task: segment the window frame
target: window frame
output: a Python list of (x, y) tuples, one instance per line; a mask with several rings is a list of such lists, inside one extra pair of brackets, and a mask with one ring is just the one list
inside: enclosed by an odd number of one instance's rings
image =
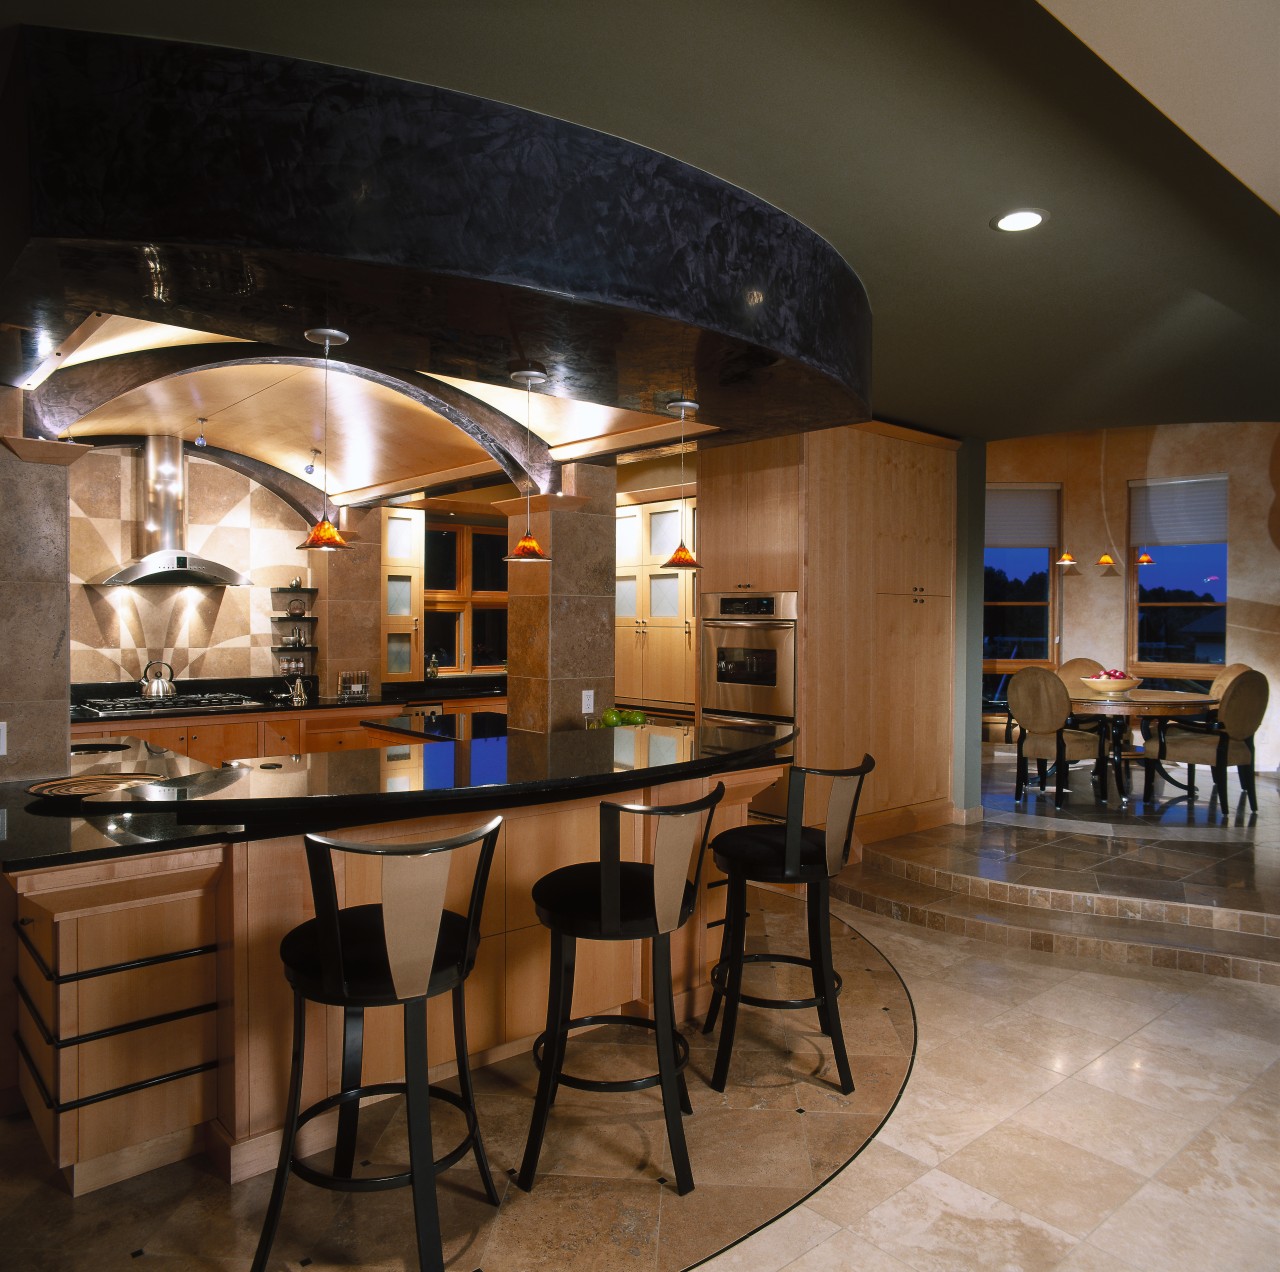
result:
[[(457, 536), (456, 558), (458, 586), (455, 590), (424, 590), (424, 614), (441, 613), (460, 615), (461, 628), (458, 638), (458, 662), (448, 667), (441, 667), (441, 671), (451, 674), (482, 674), (504, 672), (507, 665), (506, 660), (492, 664), (473, 663), (472, 658), (472, 634), (475, 610), (508, 610), (509, 591), (472, 590), (473, 539), (476, 534), (501, 538), (505, 551), (507, 529), (489, 525), (460, 524), (456, 521), (427, 520), (424, 532), (424, 578), (426, 571), (426, 534), (432, 532), (451, 532)], [(424, 657), (429, 657), (425, 649), (426, 640), (424, 623)]]
[[(1141, 661), (1138, 656), (1140, 566), (1137, 561), (1141, 545), (1129, 545), (1129, 577), (1126, 591), (1127, 669), (1131, 674), (1148, 679), (1183, 679), (1212, 681), (1228, 662), (1225, 637), (1228, 602), (1148, 602), (1147, 605), (1221, 610), (1224, 618), (1224, 653), (1222, 663), (1166, 662)], [(1226, 544), (1229, 561), (1229, 539)], [(1145, 545), (1157, 548), (1161, 545)]]

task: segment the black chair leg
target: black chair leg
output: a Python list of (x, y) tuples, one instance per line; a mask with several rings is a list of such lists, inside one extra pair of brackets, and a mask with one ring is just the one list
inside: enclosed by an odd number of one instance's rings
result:
[(1020, 743), (1017, 756), (1015, 771), (1015, 802), (1021, 801), (1028, 782), (1028, 762), (1022, 751)]
[(694, 1184), (683, 1125), (679, 1078), (675, 1045), (675, 1025), (671, 986), (670, 934), (665, 932), (653, 938), (651, 948), (655, 1030), (657, 1042), (658, 1068), (668, 1140), (679, 1196), (692, 1191)]
[[(808, 892), (811, 898), (816, 894), (818, 949), (811, 946), (810, 957), (819, 970), (822, 990), (820, 1002), (824, 1004), (827, 1023), (826, 1031), (831, 1040), (842, 1095), (848, 1095), (855, 1089), (845, 1046), (835, 983), (831, 948), (828, 880), (824, 879), (809, 883)], [(824, 1011), (820, 1006), (820, 1019)]]
[(821, 916), (819, 912), (820, 900), (819, 889), (811, 883), (806, 889), (806, 915), (809, 957), (813, 996), (817, 1004), (816, 1008), (820, 1029), (824, 1035), (831, 1036), (832, 1026), (830, 1005), (825, 994), (825, 987), (819, 957), (822, 943), (820, 929)]
[(1227, 781), (1228, 769), (1226, 765), (1212, 767), (1214, 786), (1214, 791), (1217, 795), (1219, 806), (1224, 817), (1228, 815), (1228, 792)]
[(407, 1096), (406, 1101), (409, 1154), (419, 1265), (422, 1272), (445, 1272), (435, 1184), (428, 1078), (426, 998), (417, 998), (404, 1003), (404, 1051)]
[(469, 1063), (466, 1023), (464, 985), (460, 982), (452, 989), (452, 999), (455, 1051), (457, 1059), (459, 1090), (466, 1107), (466, 1117), (477, 1167), (487, 1198), (493, 1206), (500, 1205), (500, 1198), (493, 1181), (479, 1126), (474, 1089)]
[(1242, 787), (1246, 794), (1251, 812), (1257, 813), (1257, 803), (1255, 777), (1255, 767), (1251, 765), (1240, 765), (1237, 770)]
[(547, 1020), (537, 1094), (525, 1151), (517, 1181), (518, 1186), (526, 1192), (531, 1191), (550, 1110), (555, 1097), (566, 1046), (566, 1024), (570, 1017), (576, 943), (575, 938), (551, 930), (551, 941)]
[[(722, 942), (716, 966), (725, 965), (731, 945), (731, 937), (733, 925), (733, 916), (726, 901), (726, 911), (722, 926)], [(708, 1035), (714, 1028), (722, 1002), (722, 993), (713, 984), (712, 993), (701, 1032)]]
[(736, 1027), (741, 990), (745, 941), (746, 882), (744, 877), (736, 873), (729, 876), (727, 905), (734, 919), (727, 965), (721, 1034), (711, 1085), (717, 1091), (722, 1093), (725, 1089)]
[(305, 1000), (296, 990), (293, 996), (294, 1007), (293, 1040), (290, 1082), (279, 1159), (270, 1199), (252, 1266), (252, 1272), (264, 1272), (277, 1231), (292, 1163), (300, 1109), (305, 1031)]
[(1042, 792), (1046, 790), (1048, 774), (1048, 762), (1044, 759), (1037, 759), (1037, 772), (1039, 788)]
[(1196, 766), (1192, 764), (1187, 764), (1187, 797), (1190, 802), (1196, 798), (1197, 792), (1195, 782), (1195, 774)]
[[(360, 1087), (362, 1072), (364, 1009), (348, 1007), (343, 1010), (343, 1041), (341, 1075), (341, 1089), (346, 1092)], [(341, 1104), (338, 1115), (338, 1126), (333, 1165), (333, 1173), (338, 1177), (351, 1178), (354, 1166), (359, 1113), (359, 1101)]]
[(1061, 809), (1065, 793), (1068, 767), (1065, 761), (1059, 760), (1055, 766), (1055, 782), (1054, 805), (1056, 809)]

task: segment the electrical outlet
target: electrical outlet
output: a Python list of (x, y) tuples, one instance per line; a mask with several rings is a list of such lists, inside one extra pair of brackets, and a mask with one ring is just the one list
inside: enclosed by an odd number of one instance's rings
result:
[(0, 756), (5, 756), (7, 753), (7, 723), (0, 720)]
[(582, 693), (582, 713), (585, 715), (590, 715), (594, 713), (594, 690), (584, 690)]

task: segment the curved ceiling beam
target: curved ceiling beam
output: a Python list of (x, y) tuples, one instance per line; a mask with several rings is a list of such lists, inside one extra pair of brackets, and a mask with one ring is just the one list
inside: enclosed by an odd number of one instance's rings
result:
[[(24, 435), (55, 440), (98, 407), (147, 384), (208, 370), (240, 366), (273, 365), (323, 368), (325, 359), (286, 350), (234, 342), (139, 351), (80, 363), (64, 369), (24, 396)], [(329, 369), (372, 382), (436, 412), (476, 441), (517, 485), (530, 476), (539, 490), (546, 494), (559, 488), (559, 474), (546, 443), (501, 411), (462, 390), (415, 372), (376, 366), (353, 357), (344, 349), (342, 359), (330, 357)]]
[(0, 283), (0, 321), (21, 334), (11, 347), (0, 341), (0, 378), (16, 385), (84, 307), (289, 347), (303, 327), (339, 325), (373, 365), (506, 385), (508, 360), (532, 358), (547, 364), (553, 393), (606, 406), (651, 412), (682, 392), (698, 397), (701, 421), (722, 430), (724, 441), (842, 425), (870, 418), (870, 307), (858, 275), (821, 236), (763, 200), (665, 154), (583, 127), (464, 93), (266, 54), (133, 37), (26, 27), (15, 53), (8, 118), (30, 161), (10, 172), (13, 215), (0, 230), (0, 260), (14, 263)]

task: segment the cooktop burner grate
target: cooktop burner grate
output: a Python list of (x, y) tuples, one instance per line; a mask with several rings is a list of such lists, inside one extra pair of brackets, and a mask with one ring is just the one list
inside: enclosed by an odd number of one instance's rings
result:
[(230, 711), (259, 708), (266, 705), (259, 701), (236, 693), (207, 693), (203, 694), (178, 694), (164, 698), (127, 697), (104, 699), (88, 699), (79, 705), (87, 712), (98, 717), (143, 713), (181, 713)]

